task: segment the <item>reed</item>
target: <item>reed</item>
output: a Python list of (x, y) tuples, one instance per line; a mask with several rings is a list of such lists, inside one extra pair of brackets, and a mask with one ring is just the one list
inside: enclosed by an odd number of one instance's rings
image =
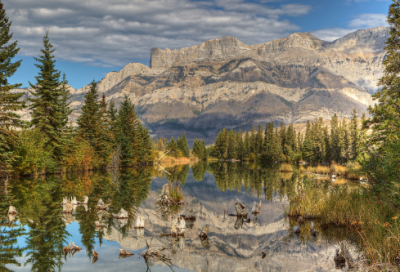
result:
[(293, 168), (291, 164), (284, 163), (280, 165), (280, 172), (293, 172)]
[(306, 186), (298, 192), (300, 193), (291, 199), (289, 210), (286, 215), (296, 217), (300, 215), (306, 218), (316, 218), (320, 219), (322, 225), (345, 226), (355, 231), (363, 241), (364, 245), (365, 255), (368, 259), (371, 265), (378, 264), (390, 266), (396, 263), (400, 255), (400, 231), (399, 220), (394, 211), (386, 207), (376, 199), (368, 195), (368, 191), (363, 188), (351, 189), (347, 186), (336, 186), (328, 188), (324, 187)]

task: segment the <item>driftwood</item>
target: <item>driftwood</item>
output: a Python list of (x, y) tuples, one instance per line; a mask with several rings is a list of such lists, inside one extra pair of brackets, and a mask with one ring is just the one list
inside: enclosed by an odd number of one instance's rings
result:
[(151, 242), (149, 246), (146, 239), (146, 243), (147, 247), (146, 251), (139, 253), (139, 255), (143, 257), (145, 260), (147, 265), (148, 260), (152, 259), (160, 261), (164, 263), (170, 267), (171, 269), (172, 264), (171, 259), (168, 258), (161, 252), (167, 248), (157, 249), (153, 249), (151, 246)]
[(186, 228), (186, 222), (184, 218), (180, 218), (179, 220), (176, 218), (172, 221), (171, 236), (184, 236), (184, 235)]
[(261, 212), (261, 201), (260, 199), (260, 204), (257, 204), (254, 200), (253, 206), (251, 212), (253, 214), (257, 214)]
[(135, 226), (134, 227), (135, 229), (139, 229), (144, 228), (144, 221), (143, 217), (139, 216), (138, 216), (136, 220)]
[(341, 252), (343, 256), (346, 260), (350, 269), (355, 267), (356, 266), (355, 262), (346, 246), (347, 245), (343, 242), (340, 242), (340, 246)]
[(134, 254), (130, 252), (123, 249), (119, 249), (119, 255), (131, 256), (134, 255)]
[(248, 212), (245, 212), (245, 208), (246, 208), (240, 201), (235, 203), (235, 207), (237, 214), (238, 217), (247, 217)]
[(209, 225), (205, 225), (201, 231), (200, 232), (199, 236), (202, 238), (206, 238), (208, 237), (209, 229)]
[(341, 268), (345, 267), (345, 263), (346, 261), (344, 257), (342, 252), (339, 252), (339, 249), (336, 249), (336, 255), (335, 253), (334, 259), (335, 265), (337, 269), (341, 269)]
[(97, 204), (96, 208), (102, 210), (108, 210), (109, 208), (109, 204), (105, 204), (102, 199), (99, 199), (98, 203)]
[(98, 254), (94, 249), (93, 252), (93, 257), (92, 264), (94, 264), (98, 259)]
[(17, 213), (16, 208), (13, 206), (9, 206), (9, 209), (8, 214), (11, 215), (16, 215)]
[(73, 256), (76, 252), (77, 252), (81, 250), (82, 250), (82, 248), (78, 246), (75, 245), (73, 241), (71, 246), (71, 242), (67, 245), (69, 246), (64, 246), (64, 252), (65, 254), (72, 253)]
[(78, 205), (78, 201), (76, 200), (76, 196), (72, 197), (74, 198), (71, 197), (71, 201), (70, 202), (74, 205)]
[(72, 213), (73, 209), (73, 205), (72, 203), (68, 201), (64, 206), (63, 204), (63, 213)]
[(311, 229), (310, 233), (311, 231), (311, 236), (314, 237), (318, 236), (317, 235), (317, 232), (314, 228), (314, 224), (315, 223), (311, 222)]
[(113, 217), (117, 219), (128, 219), (129, 215), (127, 211), (126, 211), (122, 208), (121, 208), (118, 214), (113, 214)]
[(82, 197), (84, 198), (84, 201), (82, 202), (78, 202), (78, 205), (87, 205), (88, 203), (89, 197), (87, 196)]

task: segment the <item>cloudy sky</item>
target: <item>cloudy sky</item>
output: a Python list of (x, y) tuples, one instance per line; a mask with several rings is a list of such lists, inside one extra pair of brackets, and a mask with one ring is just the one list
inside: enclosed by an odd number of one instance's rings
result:
[(48, 29), (51, 43), (56, 47), (57, 68), (65, 72), (70, 83), (74, 88), (79, 88), (93, 80), (99, 80), (108, 72), (121, 69), (130, 62), (138, 62), (149, 65), (150, 49), (154, 47), (175, 49), (202, 43), (206, 40), (228, 36), (236, 37), (246, 44), (264, 43), (275, 39), (284, 37), (294, 32), (309, 32), (326, 41), (332, 41), (355, 30), (387, 25), (385, 20), (391, 0), (213, 0), (2, 0), (8, 16), (13, 23), (11, 30), (21, 49), (16, 59), (24, 59), (21, 67), (11, 80), (27, 86), (29, 81), (35, 83), (34, 77), (38, 72), (34, 65), (33, 57), (38, 55), (42, 45), (42, 39)]

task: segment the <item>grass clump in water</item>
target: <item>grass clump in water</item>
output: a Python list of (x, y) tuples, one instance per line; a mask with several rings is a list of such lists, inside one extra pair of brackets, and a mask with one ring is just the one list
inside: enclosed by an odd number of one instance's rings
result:
[(280, 165), (280, 172), (293, 172), (293, 168), (291, 164), (284, 163)]
[(393, 210), (381, 203), (379, 199), (373, 197), (368, 193), (368, 189), (362, 188), (351, 189), (349, 186), (315, 186), (315, 182), (310, 180), (305, 182), (303, 187), (299, 189), (299, 193), (291, 199), (288, 216), (295, 217), (302, 216), (305, 218), (315, 218), (320, 219), (322, 226), (332, 225), (337, 227), (344, 226), (348, 227), (357, 233), (360, 241), (362, 241), (364, 253), (371, 267), (382, 265), (390, 266), (396, 264), (400, 258), (400, 217), (393, 215)]

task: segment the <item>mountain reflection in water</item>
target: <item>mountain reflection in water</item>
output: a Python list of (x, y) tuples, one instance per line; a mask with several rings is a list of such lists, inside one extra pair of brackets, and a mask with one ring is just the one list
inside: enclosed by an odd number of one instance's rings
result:
[[(1, 214), (0, 229), (0, 271), (172, 271), (165, 263), (153, 259), (146, 261), (137, 254), (146, 250), (148, 244), (153, 248), (166, 249), (162, 251), (172, 262), (174, 271), (335, 271), (333, 258), (337, 242), (350, 239), (353, 234), (342, 228), (323, 230), (314, 222), (319, 234), (316, 238), (310, 235), (310, 220), (305, 223), (299, 236), (293, 234), (293, 228), (296, 222), (288, 219), (284, 214), (288, 208), (291, 197), (296, 195), (298, 188), (304, 185), (305, 179), (296, 173), (280, 173), (277, 167), (251, 164), (218, 162), (209, 164), (201, 162), (191, 166), (178, 166), (166, 169), (148, 168), (126, 169), (122, 171), (94, 172), (71, 175), (16, 179), (0, 185), (0, 210)], [(167, 207), (156, 203), (162, 186), (167, 183), (181, 185), (184, 197), (184, 205)], [(160, 236), (171, 232), (172, 219), (178, 214), (195, 216), (186, 222), (185, 237)], [(234, 204), (239, 200), (249, 212), (254, 202), (261, 203), (261, 214), (249, 214), (247, 219), (227, 215), (236, 213)], [(86, 205), (75, 206), (72, 214), (63, 213), (61, 203), (64, 197), (74, 197), (81, 201), (85, 195), (90, 198)], [(64, 254), (64, 246), (73, 242), (84, 249), (78, 252)], [(110, 215), (119, 213), (121, 207), (129, 213), (129, 219), (115, 219)], [(145, 229), (134, 229), (135, 221), (138, 216), (144, 217)], [(198, 235), (205, 225), (209, 225), (208, 239), (200, 239)], [(119, 248), (133, 252), (133, 256), (122, 258), (118, 257)], [(99, 199), (110, 205), (108, 211), (96, 209)], [(331, 187), (329, 180), (312, 183), (321, 189)], [(16, 206), (17, 216), (8, 215), (9, 205)], [(93, 249), (99, 254), (97, 259), (93, 257)], [(267, 256), (262, 258), (263, 251)]]

